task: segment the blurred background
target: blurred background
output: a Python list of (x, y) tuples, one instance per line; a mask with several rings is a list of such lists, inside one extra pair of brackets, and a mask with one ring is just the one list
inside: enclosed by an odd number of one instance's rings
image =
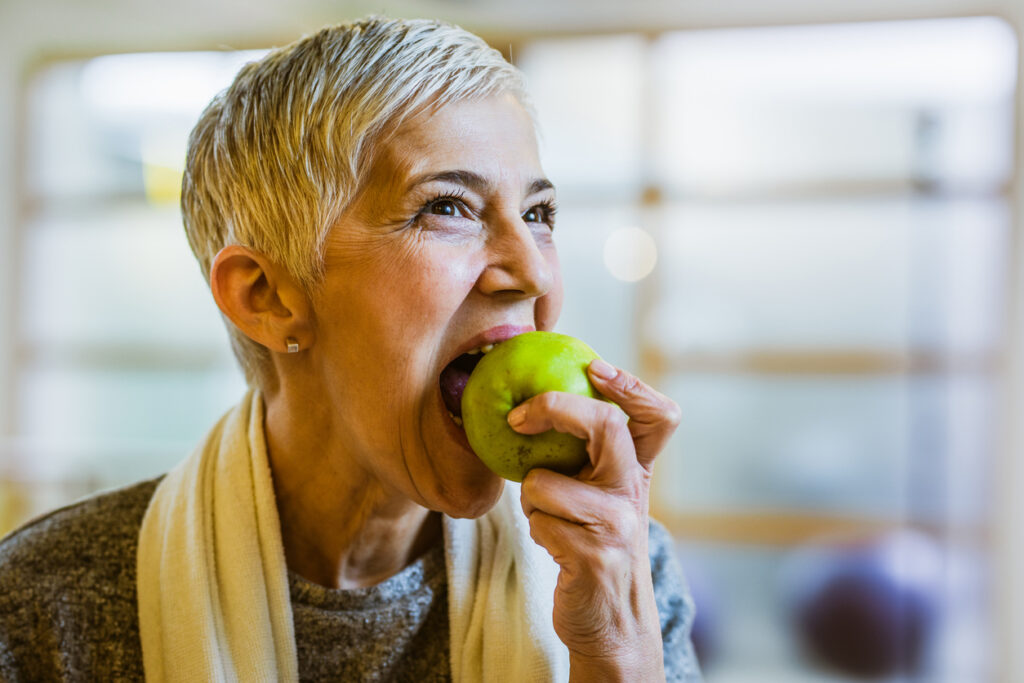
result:
[(722, 1), (603, 3), (563, 1), (440, 0), (383, 4), (337, 1), (0, 0), (0, 533), (86, 494), (159, 474), (178, 462), (244, 390), (222, 324), (184, 239), (177, 202), (186, 136), (203, 106), (250, 59), (324, 25), (373, 13), (448, 19), (480, 34), (525, 70), (539, 111), (545, 169), (559, 188), (559, 241), (568, 297), (560, 326), (672, 396), (683, 407), (684, 423), (659, 464), (651, 507), (674, 535), (698, 605), (697, 643), (708, 683), (871, 680), (971, 683), (1023, 681), (1024, 573), (1022, 466), (1024, 404), (1019, 71), (1024, 8), (1012, 0)]

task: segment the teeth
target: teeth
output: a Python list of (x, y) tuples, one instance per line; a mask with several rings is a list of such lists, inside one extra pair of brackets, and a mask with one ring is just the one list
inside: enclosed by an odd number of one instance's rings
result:
[(485, 354), (489, 352), (494, 348), (495, 344), (487, 344), (480, 347), (472, 349), (466, 352), (467, 355)]
[(457, 425), (461, 427), (463, 426), (463, 422), (462, 418), (454, 415), (451, 411), (447, 411), (449, 416)]

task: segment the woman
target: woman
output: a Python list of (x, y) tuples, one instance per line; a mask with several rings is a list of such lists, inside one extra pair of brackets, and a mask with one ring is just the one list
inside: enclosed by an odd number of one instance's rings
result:
[(556, 429), (586, 438), (592, 463), (575, 478), (534, 469), (518, 489), (495, 476), (478, 460), (445, 405), (440, 376), (457, 357), (528, 330), (552, 328), (563, 296), (553, 240), (554, 189), (541, 170), (520, 74), (480, 40), (458, 29), (433, 22), (372, 19), (324, 30), (248, 65), (203, 114), (190, 140), (182, 203), (188, 237), (223, 315), (252, 390), (213, 429), (194, 454), (165, 477), (68, 507), (19, 530), (0, 545), (0, 674), (11, 680), (140, 678), (155, 680), (652, 680), (700, 678), (688, 640), (692, 615), (663, 530), (648, 526), (647, 503), (652, 462), (678, 423), (678, 407), (628, 374), (597, 360), (588, 370), (596, 388), (623, 409), (582, 397), (552, 393), (530, 399), (509, 414), (509, 424), (524, 434)]

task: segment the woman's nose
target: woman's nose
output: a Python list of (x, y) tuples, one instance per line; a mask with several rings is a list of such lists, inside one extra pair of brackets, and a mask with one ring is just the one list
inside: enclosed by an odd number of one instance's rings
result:
[(487, 295), (505, 295), (521, 298), (535, 298), (543, 296), (550, 291), (554, 283), (554, 275), (551, 264), (545, 253), (545, 249), (554, 249), (553, 244), (542, 245), (540, 239), (550, 240), (550, 236), (539, 237), (537, 230), (548, 228), (540, 226), (532, 229), (519, 215), (502, 220), (501, 225), (489, 231), (487, 243), (488, 264), (478, 281), (478, 288)]

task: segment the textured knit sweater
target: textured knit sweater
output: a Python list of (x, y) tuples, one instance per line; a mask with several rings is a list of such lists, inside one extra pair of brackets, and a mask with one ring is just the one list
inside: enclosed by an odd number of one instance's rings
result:
[[(0, 681), (131, 681), (144, 679), (136, 599), (136, 548), (142, 519), (158, 481), (152, 480), (84, 500), (35, 520), (0, 541)], [(288, 574), (300, 676), (303, 681), (413, 681), (420, 683), (450, 680), (447, 593), (444, 551), (439, 546), (377, 586), (353, 590), (328, 589), (292, 573)], [(650, 533), (651, 566), (663, 634), (666, 672), (669, 681), (700, 681), (700, 676), (689, 637), (693, 611), (664, 528), (652, 523)]]

